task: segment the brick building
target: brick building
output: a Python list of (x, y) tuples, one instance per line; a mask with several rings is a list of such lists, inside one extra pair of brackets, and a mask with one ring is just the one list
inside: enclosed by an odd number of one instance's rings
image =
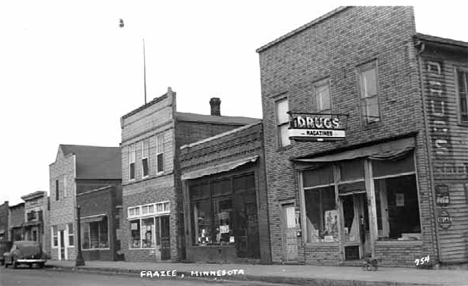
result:
[(467, 43), (416, 34), (413, 9), (409, 7), (340, 7), (258, 49), (260, 57), (267, 185), (273, 262), (291, 261), (316, 264), (351, 264), (368, 254), (382, 258), (385, 265), (416, 265), (429, 254), (431, 261), (446, 263), (467, 261), (468, 218), (467, 213), (467, 107), (466, 90)]
[(1, 205), (0, 206), (0, 241), (9, 241), (10, 236), (9, 235), (9, 203), (10, 202), (6, 201)]
[(120, 241), (116, 234), (120, 231), (120, 212), (122, 204), (122, 189), (120, 183), (86, 191), (77, 194), (77, 203), (80, 207), (82, 255), (85, 261), (91, 260), (114, 261), (118, 259), (118, 253), (120, 250)]
[(47, 253), (50, 253), (50, 239), (49, 224), (48, 199), (47, 192), (43, 191), (38, 191), (25, 195), (20, 198), (24, 200), (25, 209), (24, 214), (25, 215), (24, 220), (23, 226), (24, 232), (24, 239), (26, 240), (37, 241)]
[(57, 155), (54, 163), (50, 164), (49, 168), (50, 188), (50, 211), (49, 215), (50, 219), (51, 253), (52, 259), (61, 260), (74, 260), (76, 257), (75, 239), (76, 227), (76, 195), (94, 189), (110, 185), (121, 185), (121, 160), (119, 147), (108, 147), (73, 145), (68, 145), (60, 144), (58, 150)]
[(220, 100), (216, 98), (212, 99), (212, 115), (205, 115), (176, 112), (176, 94), (169, 88), (166, 94), (156, 98), (121, 118), (122, 138), (122, 179), (123, 189), (122, 250), (127, 261), (157, 261), (166, 260), (179, 261), (185, 259), (185, 251), (183, 215), (180, 179), (179, 156), (179, 147), (235, 128), (255, 122), (253, 118), (221, 116), (220, 111)]
[(25, 239), (24, 238), (24, 233), (23, 224), (25, 221), (25, 206), (24, 202), (9, 207), (9, 213), (8, 217), (9, 219), (8, 223), (9, 227), (9, 240), (13, 242), (16, 241)]
[(187, 257), (187, 261), (195, 262), (234, 263), (238, 262), (271, 263), (270, 244), (266, 187), (265, 182), (265, 162), (263, 148), (263, 140), (262, 123), (260, 122), (242, 127), (196, 142), (181, 147), (180, 161), (184, 200), (185, 226), (185, 237)]

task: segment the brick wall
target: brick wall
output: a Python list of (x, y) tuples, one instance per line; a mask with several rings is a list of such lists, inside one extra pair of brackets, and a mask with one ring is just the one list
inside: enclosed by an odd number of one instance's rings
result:
[[(279, 201), (294, 199), (299, 206), (297, 176), (290, 158), (314, 154), (381, 140), (386, 140), (410, 133), (416, 134), (417, 147), (416, 152), (418, 183), (421, 194), (420, 199), (421, 223), (425, 246), (430, 254), (434, 254), (434, 222), (430, 214), (432, 207), (432, 198), (428, 191), (429, 179), (428, 165), (417, 58), (412, 37), (415, 33), (414, 15), (412, 7), (348, 7), (337, 11), (294, 32), (270, 45), (264, 46), (258, 50), (260, 57), (265, 149), (267, 165), (267, 181), (270, 212), (273, 262), (281, 262), (281, 230), (279, 226)], [(312, 112), (316, 109), (313, 97), (313, 84), (325, 78), (329, 79), (332, 99), (331, 106), (333, 113), (344, 113), (349, 115), (347, 123), (346, 140), (335, 142), (293, 142), (291, 146), (279, 149), (277, 134), (275, 111), (275, 100), (285, 96), (289, 97), (289, 110), (301, 112)], [(377, 62), (381, 122), (374, 127), (363, 126), (360, 114), (357, 71), (357, 67), (372, 61)], [(308, 254), (305, 250), (306, 260), (319, 258)], [(300, 237), (297, 241), (302, 244)]]
[[(68, 260), (75, 260), (76, 255), (74, 246), (70, 247), (68, 245), (68, 238), (66, 225), (72, 222), (76, 231), (75, 212), (75, 160), (75, 155), (64, 155), (60, 147), (59, 147), (56, 159), (54, 163), (50, 164), (49, 169), (50, 191), (50, 208), (49, 217), (50, 223), (48, 231), (50, 233), (52, 232), (51, 227), (56, 225), (59, 231), (63, 230), (65, 235), (65, 242)], [(59, 253), (58, 248), (51, 245), (51, 258), (57, 260), (59, 257)], [(59, 183), (59, 200), (56, 200), (56, 183), (57, 179)], [(64, 193), (65, 180), (67, 181), (66, 198)]]
[[(180, 161), (182, 174), (192, 171), (198, 170), (219, 164), (224, 163), (256, 155), (259, 157), (255, 165), (249, 168), (255, 173), (257, 202), (257, 211), (259, 226), (259, 239), (261, 258), (262, 263), (271, 263), (270, 242), (268, 220), (268, 211), (266, 194), (265, 175), (264, 170), (265, 162), (263, 150), (263, 134), (262, 123), (250, 125), (226, 132), (205, 140), (181, 148), (181, 152)], [(186, 237), (187, 247), (191, 246), (190, 228), (188, 230), (189, 236)], [(189, 216), (186, 216), (186, 225), (190, 225)], [(189, 202), (185, 202), (186, 209), (185, 213), (189, 213), (187, 207)], [(228, 174), (236, 174), (237, 170), (232, 170)], [(207, 259), (214, 259), (215, 255), (213, 257)], [(184, 197), (188, 200), (188, 196)]]
[(104, 214), (106, 215), (108, 220), (109, 242), (109, 250), (82, 250), (83, 257), (85, 261), (90, 260), (112, 261), (116, 259), (115, 251), (116, 241), (116, 225), (115, 216), (116, 214), (115, 201), (117, 189), (115, 186), (112, 186), (94, 190), (84, 194), (77, 194), (77, 204), (81, 206), (80, 216), (83, 218), (90, 216)]
[(14, 227), (21, 227), (25, 220), (25, 211), (24, 202), (13, 206), (10, 206), (9, 215), (9, 227), (10, 229)]

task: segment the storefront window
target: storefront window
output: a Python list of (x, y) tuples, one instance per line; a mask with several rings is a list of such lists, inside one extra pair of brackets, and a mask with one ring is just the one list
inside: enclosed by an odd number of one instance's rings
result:
[(192, 203), (192, 222), (194, 234), (194, 245), (205, 245), (212, 244), (211, 233), (212, 223), (211, 205), (211, 201), (201, 201)]
[(131, 242), (131, 248), (140, 248), (140, 220), (132, 220), (134, 221), (130, 221)]
[(378, 230), (380, 240), (421, 240), (421, 232), (416, 177), (414, 173), (414, 158), (411, 153), (403, 158), (396, 160), (372, 161), (374, 179), (376, 202)]
[(109, 248), (108, 237), (108, 224), (107, 217), (104, 217), (102, 220), (90, 222), (86, 222), (82, 223), (82, 245), (83, 249), (96, 249)]
[(142, 229), (141, 237), (143, 238), (142, 241), (142, 247), (145, 248), (154, 248), (154, 244), (155, 230), (154, 218), (149, 218), (145, 219), (142, 219), (142, 226), (141, 231)]
[(308, 242), (331, 242), (338, 241), (339, 215), (338, 211), (336, 207), (334, 186), (326, 187), (305, 190), (306, 216), (307, 220)]
[(255, 177), (253, 173), (243, 175), (225, 179), (204, 179), (196, 181), (191, 185), (189, 191), (191, 202), (191, 215), (193, 239), (193, 245), (199, 246), (216, 245), (231, 245), (236, 247), (237, 257), (259, 258), (258, 227), (258, 221), (256, 205), (255, 182)]

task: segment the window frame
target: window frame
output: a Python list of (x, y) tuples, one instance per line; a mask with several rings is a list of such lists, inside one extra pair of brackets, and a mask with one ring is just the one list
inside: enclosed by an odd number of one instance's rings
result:
[[(141, 168), (142, 178), (148, 178), (149, 176), (150, 171), (149, 156), (149, 140), (147, 139), (143, 139), (145, 140), (141, 141), (141, 151), (142, 149), (141, 158)], [(146, 161), (146, 175), (145, 172), (145, 159)]]
[[(156, 175), (160, 175), (160, 174), (164, 173), (165, 164), (164, 163), (164, 133), (161, 133), (156, 135), (156, 160)], [(161, 157), (158, 156), (162, 155), (161, 156)], [(161, 170), (160, 168), (161, 166)]]
[[(455, 67), (455, 72), (454, 70), (455, 78), (456, 95), (457, 101), (457, 113), (458, 121), (459, 125), (464, 126), (468, 126), (468, 68), (464, 67)], [(462, 98), (460, 90), (459, 81), (460, 81), (459, 77), (459, 73), (461, 73), (465, 75), (465, 83), (464, 81), (465, 89), (465, 97), (464, 99), (466, 103), (465, 109), (467, 110), (467, 120), (463, 120), (462, 107)]]
[[(75, 241), (74, 237), (75, 239), (74, 232), (74, 224), (72, 223), (67, 223), (67, 234), (68, 246), (73, 247), (75, 246)], [(73, 237), (73, 243), (70, 243), (70, 237)], [(71, 226), (71, 235), (70, 232), (70, 224)]]
[[(286, 95), (282, 97), (278, 98), (275, 101), (275, 118), (276, 128), (277, 144), (278, 148), (284, 148), (289, 146), (293, 143), (292, 142), (289, 138), (288, 133), (287, 134), (286, 132), (288, 144), (283, 144), (282, 135), (282, 128), (286, 127), (290, 124), (288, 119), (284, 122), (280, 122), (279, 113), (279, 104), (284, 101), (287, 105), (287, 111), (291, 110), (290, 109), (289, 103), (289, 99)], [(286, 116), (290, 116), (287, 114), (286, 112)]]
[[(329, 78), (325, 78), (314, 83), (313, 86), (313, 93), (316, 110), (317, 113), (327, 114), (331, 114), (332, 110), (332, 96), (331, 91), (330, 80)], [(320, 102), (322, 102), (318, 92), (323, 87), (326, 86), (328, 90), (329, 109), (320, 109), (321, 105)]]
[(51, 238), (52, 236), (51, 243), (52, 244), (51, 247), (54, 248), (58, 248), (58, 226), (56, 225), (52, 226), (51, 227)]
[[(378, 67), (378, 60), (372, 60), (372, 61), (362, 64), (356, 67), (357, 81), (359, 108), (362, 123), (364, 127), (379, 125), (382, 121), (382, 116), (380, 108), (381, 103), (380, 94), (379, 76)], [(375, 86), (376, 92), (375, 96), (365, 96), (364, 98), (362, 83), (363, 73), (372, 70), (372, 68), (375, 72)], [(368, 106), (367, 101), (376, 97), (377, 103), (378, 120), (373, 121), (369, 121), (368, 110)], [(363, 109), (365, 108), (366, 113), (363, 115)]]
[[(135, 144), (131, 144), (128, 148), (129, 168), (129, 181), (133, 181), (136, 180), (136, 168), (135, 164), (136, 160), (136, 151)], [(132, 164), (133, 166), (133, 178), (132, 175)]]
[(55, 201), (59, 201), (60, 199), (59, 184), (59, 180), (57, 180), (59, 179), (55, 180)]

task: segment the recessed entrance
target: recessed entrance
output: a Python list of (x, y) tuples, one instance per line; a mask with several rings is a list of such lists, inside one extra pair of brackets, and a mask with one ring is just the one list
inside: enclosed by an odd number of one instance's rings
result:
[(370, 250), (370, 241), (369, 222), (366, 195), (363, 190), (361, 193), (355, 193), (343, 196), (340, 196), (343, 211), (344, 237), (344, 248), (345, 260), (355, 260), (362, 259)]

